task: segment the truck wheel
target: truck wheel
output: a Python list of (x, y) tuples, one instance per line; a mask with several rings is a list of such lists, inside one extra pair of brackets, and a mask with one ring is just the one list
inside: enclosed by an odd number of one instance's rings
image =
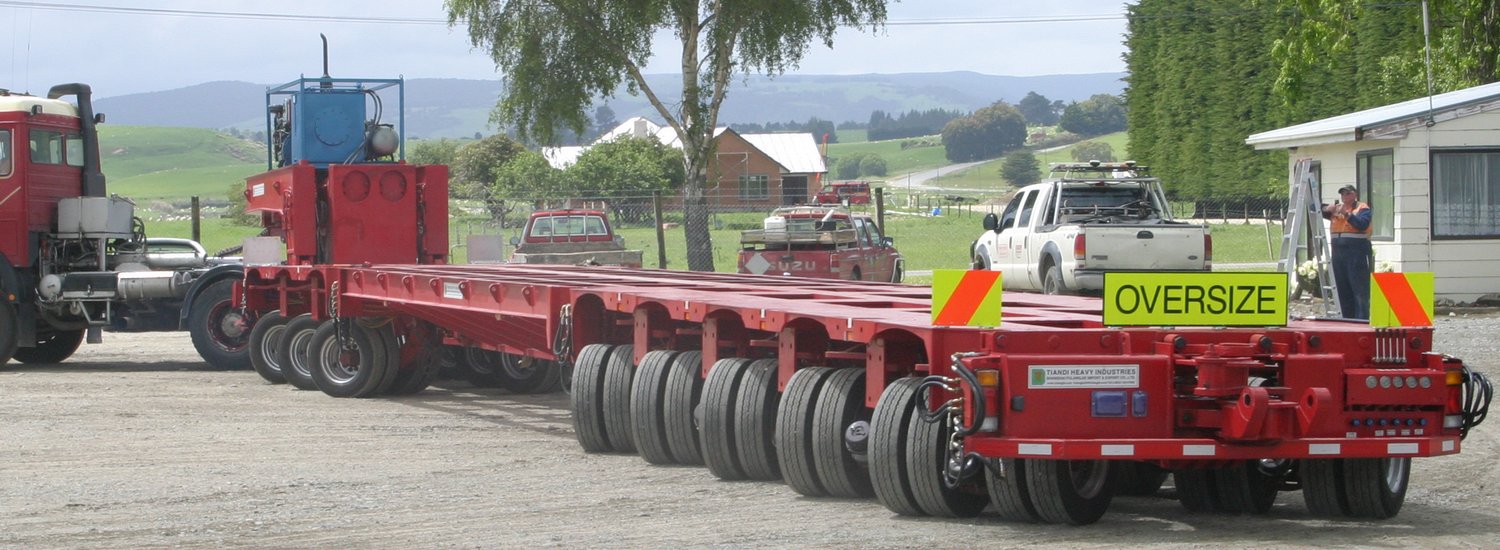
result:
[[(421, 392), (431, 385), (441, 375), (444, 365), (441, 359), (443, 346), (433, 343), (429, 340), (425, 347), (410, 364), (403, 364), (398, 371), (386, 395), (395, 396), (414, 395)], [(399, 347), (396, 353), (399, 359)]]
[(1067, 295), (1071, 293), (1064, 283), (1060, 267), (1054, 265), (1047, 268), (1043, 285), (1043, 290), (1044, 294), (1053, 295)]
[(288, 383), (298, 390), (313, 390), (318, 389), (312, 377), (309, 358), (311, 340), (321, 323), (313, 319), (311, 314), (302, 314), (287, 322), (281, 338), (276, 347), (276, 362), (281, 368), (281, 373)]
[(1385, 519), (1393, 517), (1398, 514), (1403, 504), (1407, 490), (1410, 470), (1410, 458), (1373, 458), (1369, 459), (1346, 459), (1343, 469), (1349, 516), (1358, 518)]
[(735, 447), (739, 454), (739, 463), (749, 479), (765, 481), (781, 480), (781, 471), (775, 447), (775, 426), (781, 395), (778, 391), (777, 359), (757, 359), (748, 365), (742, 379), (735, 406)]
[(606, 435), (606, 426), (604, 421), (603, 394), (605, 366), (615, 348), (609, 345), (599, 344), (591, 344), (583, 348), (579, 353), (572, 379), (572, 386), (570, 394), (570, 405), (575, 436), (585, 452), (607, 452), (611, 450), (610, 442)]
[(37, 331), (37, 341), (36, 346), (31, 348), (21, 347), (15, 348), (14, 359), (22, 363), (35, 364), (48, 364), (59, 363), (65, 360), (75, 352), (81, 344), (85, 334), (85, 329), (61, 330), (38, 326)]
[(729, 481), (746, 479), (746, 474), (739, 462), (739, 453), (736, 448), (736, 407), (739, 388), (751, 360), (742, 358), (726, 358), (718, 361), (713, 365), (705, 382), (703, 399), (700, 404), (702, 421), (700, 432), (705, 462), (711, 473), (720, 479)]
[(930, 516), (952, 518), (969, 518), (977, 516), (988, 504), (988, 495), (974, 487), (964, 486), (950, 487), (945, 477), (949, 462), (949, 445), (953, 429), (947, 414), (939, 415), (935, 421), (927, 421), (920, 412), (927, 406), (925, 400), (918, 398), (913, 403), (916, 410), (908, 420), (909, 429), (907, 452), (908, 474), (913, 493), (920, 508)]
[(476, 347), (466, 347), (463, 352), (465, 358), (463, 375), (473, 386), (485, 388), (493, 388), (502, 387), (499, 359), (494, 352)]
[(633, 439), (642, 458), (650, 464), (671, 464), (675, 462), (668, 443), (667, 426), (664, 415), (667, 396), (667, 380), (673, 361), (679, 352), (672, 350), (656, 350), (645, 355), (632, 383), (630, 403)]
[(1153, 496), (1158, 492), (1168, 475), (1167, 471), (1151, 463), (1128, 461), (1114, 461), (1111, 465), (1112, 469), (1109, 474), (1112, 482), (1115, 486), (1116, 495), (1129, 496)]
[(18, 350), (19, 319), (14, 306), (7, 302), (0, 302), (0, 365), (8, 363)]
[(923, 513), (917, 502), (909, 480), (906, 449), (908, 442), (907, 429), (909, 421), (915, 410), (916, 390), (922, 380), (912, 377), (897, 379), (885, 388), (874, 410), (871, 426), (869, 465), (872, 483), (876, 497), (888, 509), (900, 515), (915, 516)]
[(1029, 460), (1027, 465), (1028, 487), (1035, 507), (1043, 521), (1051, 523), (1065, 523), (1075, 525), (1083, 525), (1095, 522), (1106, 512), (1113, 496), (1113, 488), (1108, 481), (1108, 462), (1099, 460)]
[(1172, 473), (1177, 498), (1185, 510), (1194, 513), (1210, 513), (1219, 509), (1218, 500), (1214, 494), (1215, 486), (1215, 473), (1212, 469), (1181, 469)]
[(814, 415), (819, 395), (827, 379), (835, 371), (825, 367), (806, 367), (796, 371), (789, 380), (780, 405), (776, 422), (775, 443), (779, 462), (786, 482), (790, 488), (802, 495), (813, 497), (830, 496), (819, 479), (814, 461), (815, 444), (813, 438)]
[(671, 364), (666, 383), (667, 387), (663, 414), (669, 446), (673, 457), (678, 463), (688, 465), (700, 465), (704, 463), (696, 413), (703, 387), (701, 351), (687, 351), (679, 354)]
[(251, 367), (249, 348), (249, 336), (254, 320), (248, 313), (236, 307), (231, 300), (233, 279), (226, 278), (209, 284), (193, 301), (188, 318), (188, 329), (194, 346), (202, 358), (213, 367), (226, 370), (243, 370)]
[(1280, 477), (1269, 474), (1262, 469), (1259, 460), (1251, 460), (1213, 471), (1213, 478), (1215, 485), (1213, 492), (1216, 497), (1218, 511), (1233, 514), (1263, 514), (1269, 512), (1277, 496), (1281, 481)]
[(819, 478), (831, 497), (866, 498), (874, 495), (868, 469), (858, 461), (846, 443), (849, 430), (854, 429), (868, 445), (868, 423), (870, 418), (865, 405), (865, 370), (861, 367), (838, 369), (832, 373), (818, 396), (812, 430), (815, 463)]
[(998, 468), (987, 468), (987, 490), (997, 512), (1002, 519), (1009, 521), (1036, 523), (1041, 519), (1032, 502), (1026, 483), (1026, 460), (1005, 458), (996, 460), (1000, 463)]
[(376, 396), (384, 392), (394, 380), (394, 372), (398, 367), (396, 358), (389, 355), (387, 346), (372, 329), (362, 326), (356, 321), (345, 321), (345, 342), (340, 342), (338, 335), (339, 329), (337, 321), (329, 321), (321, 325), (314, 334), (310, 343), (309, 365), (313, 379), (319, 389), (329, 396), (359, 398)]
[(634, 444), (630, 408), (630, 395), (635, 373), (633, 345), (621, 345), (616, 347), (605, 366), (602, 393), (603, 418), (605, 426), (605, 433), (614, 451), (625, 453), (634, 453), (636, 449)]
[(263, 379), (273, 384), (287, 383), (276, 357), (281, 337), (285, 334), (286, 325), (290, 320), (281, 315), (279, 311), (272, 311), (259, 319), (251, 330), (249, 340), (249, 353), (252, 366)]
[(1344, 492), (1343, 461), (1338, 459), (1306, 459), (1299, 461), (1297, 470), (1306, 507), (1312, 515), (1325, 517), (1342, 516), (1350, 511)]

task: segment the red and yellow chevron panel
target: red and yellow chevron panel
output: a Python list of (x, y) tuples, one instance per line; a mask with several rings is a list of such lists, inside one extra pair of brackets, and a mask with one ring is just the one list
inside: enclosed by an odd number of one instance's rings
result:
[(934, 270), (932, 292), (932, 324), (936, 326), (999, 326), (1001, 322), (1002, 288), (1000, 273), (996, 271)]
[(1417, 272), (1413, 273), (1372, 273), (1370, 312), (1370, 325), (1376, 327), (1422, 327), (1433, 326), (1434, 304), (1434, 274), (1430, 272)]

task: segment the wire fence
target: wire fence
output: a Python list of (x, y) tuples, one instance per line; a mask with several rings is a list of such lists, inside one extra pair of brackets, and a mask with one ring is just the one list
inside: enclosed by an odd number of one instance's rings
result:
[[(716, 272), (738, 271), (744, 231), (764, 229), (766, 217), (776, 208), (790, 205), (709, 194), (705, 200), (708, 245), (699, 256), (690, 258), (683, 198), (642, 196), (559, 199), (506, 198), (487, 201), (461, 201), (454, 206), (455, 219), (450, 224), (453, 261), (479, 263), (507, 261), (530, 215), (539, 210), (568, 208), (604, 211), (625, 248), (642, 251), (645, 267), (684, 270), (709, 263)], [(1005, 207), (1008, 195), (961, 195), (949, 193), (898, 193), (888, 196), (876, 192), (868, 202), (836, 205), (874, 218), (884, 235), (892, 238), (905, 263), (905, 272), (918, 282), (933, 269), (965, 269), (972, 265), (970, 244), (980, 235), (985, 214), (1000, 214)], [(1169, 199), (1174, 220), (1208, 225), (1213, 236), (1215, 269), (1234, 270), (1273, 270), (1280, 254), (1286, 203), (1284, 198), (1228, 197), (1217, 199)]]

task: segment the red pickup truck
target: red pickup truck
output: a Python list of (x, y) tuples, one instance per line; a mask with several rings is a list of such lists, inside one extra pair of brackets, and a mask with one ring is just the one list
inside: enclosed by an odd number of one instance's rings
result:
[(555, 264), (579, 264), (642, 267), (642, 251), (625, 249), (622, 238), (615, 234), (604, 212), (596, 210), (563, 209), (536, 211), (529, 217), (522, 235), (513, 238), (511, 244), (516, 247), (509, 260), (510, 263)]
[(880, 229), (870, 216), (852, 213), (841, 208), (814, 206), (780, 208), (765, 219), (762, 229), (742, 231), (738, 268), (741, 273), (856, 280), (900, 282), (903, 276), (904, 263), (891, 238), (883, 236)]

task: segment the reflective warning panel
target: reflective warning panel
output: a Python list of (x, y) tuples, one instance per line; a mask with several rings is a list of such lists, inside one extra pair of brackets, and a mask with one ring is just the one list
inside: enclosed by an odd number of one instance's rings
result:
[(1001, 280), (999, 272), (984, 270), (934, 270), (932, 292), (932, 324), (936, 326), (999, 326), (1001, 319)]
[(1372, 273), (1370, 312), (1370, 325), (1376, 327), (1420, 327), (1433, 326), (1434, 300), (1434, 274), (1430, 272), (1416, 272), (1412, 273)]
[(1150, 273), (1105, 273), (1103, 303), (1103, 323), (1108, 326), (1284, 326), (1287, 322), (1288, 276), (1283, 273), (1257, 272), (1154, 272)]

